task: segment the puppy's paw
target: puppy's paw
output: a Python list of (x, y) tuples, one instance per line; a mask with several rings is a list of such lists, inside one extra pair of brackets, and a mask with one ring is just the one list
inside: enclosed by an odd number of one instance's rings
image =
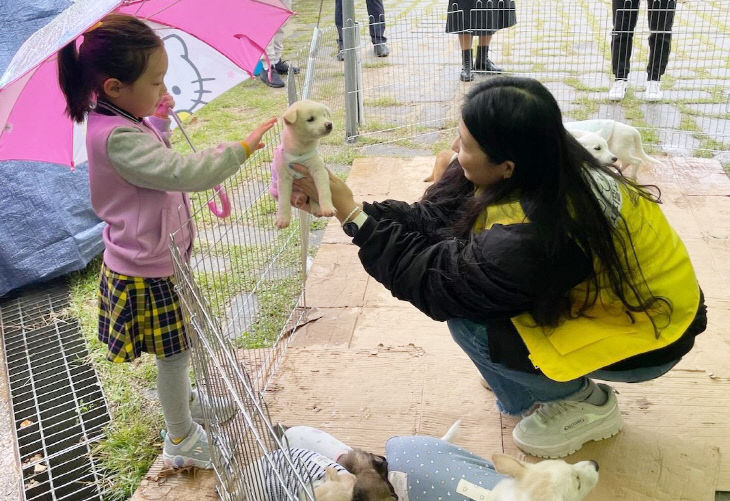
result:
[(319, 211), (318, 209), (317, 215), (320, 217), (330, 217), (335, 215), (336, 213), (336, 209), (331, 205), (326, 205), (324, 206), (320, 206)]
[(280, 229), (282, 229), (288, 227), (290, 223), (290, 218), (284, 217), (279, 215), (276, 219), (276, 226)]

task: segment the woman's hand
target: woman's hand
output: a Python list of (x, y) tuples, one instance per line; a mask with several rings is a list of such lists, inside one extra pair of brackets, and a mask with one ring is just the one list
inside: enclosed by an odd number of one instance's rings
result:
[(273, 127), (277, 123), (277, 119), (278, 118), (274, 117), (262, 123), (252, 132), (246, 137), (245, 141), (251, 150), (252, 151), (258, 150), (264, 147), (266, 145), (260, 141), (265, 133)]
[[(298, 164), (291, 164), (292, 169), (305, 176), (300, 179), (295, 179), (293, 185), (293, 191), (291, 199), (292, 205), (307, 212), (311, 212), (309, 205), (309, 200), (319, 201), (316, 187), (313, 180), (305, 166)], [(347, 216), (350, 215), (355, 207), (360, 206), (354, 200), (353, 194), (349, 187), (341, 179), (336, 176), (328, 169), (330, 187), (333, 205), (337, 211), (336, 216), (342, 223)]]
[(170, 94), (166, 93), (160, 99), (155, 109), (154, 116), (164, 119), (168, 119), (169, 117), (170, 110), (174, 108), (175, 104), (173, 97)]

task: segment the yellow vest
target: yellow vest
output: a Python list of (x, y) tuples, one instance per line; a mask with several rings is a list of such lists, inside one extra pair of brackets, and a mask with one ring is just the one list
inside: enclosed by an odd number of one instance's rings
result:
[[(667, 319), (665, 315), (654, 316), (660, 333), (657, 339), (650, 317), (643, 313), (632, 313), (633, 319), (627, 314), (623, 305), (607, 284), (603, 284), (596, 303), (579, 317), (566, 319), (555, 328), (539, 327), (530, 313), (524, 313), (510, 319), (529, 350), (530, 361), (548, 377), (557, 381), (568, 381), (633, 356), (665, 347), (680, 338), (695, 317), (699, 303), (700, 293), (696, 277), (685, 246), (668, 222), (657, 204), (633, 194), (631, 188), (600, 172), (591, 172), (599, 183), (605, 214), (616, 223), (619, 210), (632, 240), (637, 259), (649, 288), (654, 295), (668, 299), (672, 307), (671, 319)], [(516, 199), (491, 206), (477, 220), (473, 228), (473, 232), (488, 230), (495, 224), (509, 225), (529, 222)], [(571, 291), (574, 304), (579, 303), (589, 282), (585, 281)], [(623, 223), (617, 223), (619, 228), (624, 228)], [(593, 268), (599, 270), (597, 262)]]

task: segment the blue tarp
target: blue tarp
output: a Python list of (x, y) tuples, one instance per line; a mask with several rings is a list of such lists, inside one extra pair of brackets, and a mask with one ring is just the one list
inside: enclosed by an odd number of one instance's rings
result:
[(0, 206), (2, 210), (0, 221), (0, 296), (18, 287), (59, 276), (82, 268), (104, 249), (101, 234), (104, 224), (95, 215), (90, 205), (87, 163), (77, 166), (73, 173), (68, 166), (32, 162), (8, 161), (0, 163)]
[[(67, 166), (25, 161), (3, 161), (0, 165), (0, 297), (12, 290), (31, 283), (42, 281), (80, 269), (103, 250), (101, 232), (104, 224), (95, 215), (90, 205), (87, 166), (83, 163), (73, 171)], [(0, 76), (5, 71), (16, 51), (30, 35), (46, 25), (73, 3), (69, 0), (0, 1), (0, 17), (2, 24), (0, 31)]]

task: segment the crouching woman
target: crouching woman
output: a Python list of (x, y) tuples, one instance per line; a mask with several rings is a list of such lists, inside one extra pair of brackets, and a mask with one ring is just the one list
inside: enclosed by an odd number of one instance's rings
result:
[[(388, 288), (394, 296), (411, 303), (435, 320), (446, 321), (454, 340), (467, 353), (494, 392), (500, 412), (523, 417), (513, 431), (513, 440), (523, 451), (540, 457), (562, 457), (580, 448), (585, 442), (610, 437), (623, 426), (613, 388), (593, 380), (636, 382), (652, 380), (668, 372), (693, 346), (695, 336), (706, 329), (706, 308), (687, 250), (661, 211), (656, 195), (597, 162), (564, 128), (558, 104), (546, 88), (535, 80), (523, 78), (494, 78), (472, 89), (464, 103), (453, 149), (459, 154), (440, 181), (429, 188), (420, 202), (412, 204), (391, 200), (359, 206), (345, 183), (331, 175), (333, 201), (345, 231), (359, 248), (359, 257), (367, 272)], [(298, 188), (309, 197), (317, 197), (311, 178), (298, 181)]]

